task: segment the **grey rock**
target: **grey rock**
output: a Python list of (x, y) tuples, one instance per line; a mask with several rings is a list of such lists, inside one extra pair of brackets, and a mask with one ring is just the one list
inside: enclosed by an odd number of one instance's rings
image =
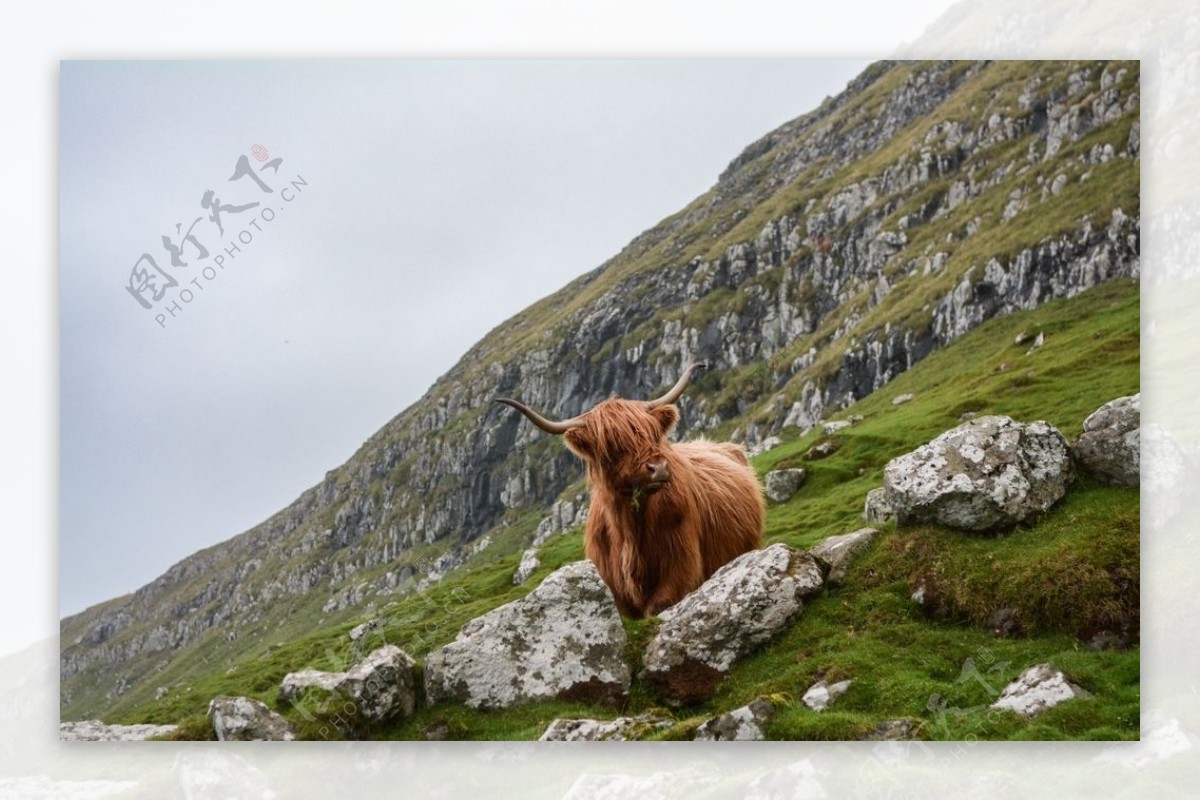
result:
[(802, 698), (802, 702), (810, 709), (816, 712), (822, 712), (830, 706), (835, 700), (846, 692), (852, 684), (852, 680), (848, 679), (830, 684), (822, 679), (807, 689)]
[(814, 557), (783, 544), (774, 544), (764, 549), (743, 554), (715, 572), (702, 586), (660, 616), (663, 622), (645, 651), (643, 679), (662, 697), (672, 702), (690, 703), (709, 698), (733, 663), (784, 631), (801, 612), (804, 599), (819, 592), (824, 582), (823, 567)]
[(1032, 354), (1043, 346), (1045, 342), (1044, 332), (1039, 332), (1035, 337), (1030, 347), (1026, 353), (1027, 356)]
[(137, 724), (129, 725), (110, 725), (98, 720), (85, 720), (81, 721), (65, 721), (60, 723), (59, 732), (59, 739), (63, 741), (140, 741), (169, 735), (177, 729), (176, 725)]
[[(350, 718), (354, 727), (365, 723), (378, 723), (410, 716), (415, 706), (415, 696), (413, 672), (415, 661), (396, 645), (386, 645), (374, 651), (350, 669), (333, 687), (333, 691), (341, 701), (344, 717)], [(353, 704), (353, 712), (348, 711), (347, 704)]]
[(1092, 695), (1082, 688), (1068, 681), (1062, 672), (1049, 663), (1043, 663), (1028, 668), (1002, 691), (1000, 698), (990, 706), (995, 709), (1010, 710), (1027, 717), (1034, 716), (1065, 701), (1077, 698), (1088, 698)]
[(830, 439), (813, 445), (804, 455), (804, 459), (810, 461), (820, 460), (826, 458), (839, 450), (841, 446), (841, 441), (834, 439)]
[(512, 581), (514, 585), (520, 585), (529, 579), (536, 570), (540, 567), (541, 563), (538, 554), (540, 549), (533, 547), (524, 551), (518, 567), (513, 576)]
[(888, 502), (885, 488), (881, 487), (873, 489), (868, 492), (864, 502), (863, 519), (867, 522), (881, 525), (893, 522), (896, 518), (895, 511)]
[(863, 528), (855, 531), (827, 538), (808, 550), (812, 555), (825, 562), (830, 567), (825, 581), (831, 584), (838, 584), (844, 581), (848, 569), (853, 559), (867, 549), (879, 533), (875, 528)]
[(806, 471), (802, 468), (789, 468), (768, 472), (764, 477), (764, 486), (767, 497), (778, 503), (782, 503), (790, 499), (804, 482), (807, 476)]
[(425, 662), (425, 688), (428, 702), (451, 701), (482, 709), (502, 708), (533, 699), (560, 697), (584, 701), (616, 702), (628, 692), (631, 676), (623, 654), (627, 638), (610, 591), (589, 560), (566, 565), (553, 573), (524, 598), (502, 606), (465, 624), (454, 641), (430, 653)]
[(347, 675), (343, 672), (329, 672), (313, 669), (306, 669), (286, 674), (281, 683), (278, 693), (278, 697), (281, 702), (292, 702), (304, 695), (306, 691), (313, 688), (329, 692)]
[(892, 405), (900, 405), (912, 401), (915, 397), (915, 393), (902, 393), (893, 398)]
[(765, 438), (756, 445), (747, 449), (747, 453), (750, 458), (766, 452), (782, 444), (782, 438), (773, 435)]
[(1106, 483), (1123, 486), (1140, 486), (1140, 393), (1131, 396), (1118, 398), (1103, 405), (1085, 420), (1083, 432), (1072, 447), (1073, 454), (1080, 465)]
[(884, 477), (887, 503), (895, 510), (900, 523), (927, 522), (970, 531), (985, 531), (1014, 525), (1048, 509), (1062, 497), (1075, 476), (1068, 444), (1057, 429), (1042, 421), (1023, 424), (1004, 416), (983, 416), (950, 430), (912, 452), (892, 460), (885, 466)]
[(655, 732), (673, 726), (675, 721), (669, 717), (652, 712), (632, 717), (620, 717), (613, 720), (579, 719), (555, 719), (540, 737), (538, 741), (619, 741), (640, 740)]
[(775, 707), (768, 699), (759, 698), (749, 704), (705, 721), (697, 730), (693, 739), (697, 741), (737, 740), (749, 741), (765, 739), (763, 728), (775, 712)]
[(258, 741), (295, 740), (295, 734), (290, 722), (258, 700), (245, 697), (217, 696), (210, 703), (207, 716), (219, 741)]
[(830, 421), (822, 424), (822, 430), (824, 434), (831, 435), (852, 426), (853, 422), (847, 419), (847, 420)]
[(353, 641), (358, 641), (367, 634), (380, 626), (380, 620), (374, 619), (363, 623), (353, 628), (349, 633), (349, 638)]

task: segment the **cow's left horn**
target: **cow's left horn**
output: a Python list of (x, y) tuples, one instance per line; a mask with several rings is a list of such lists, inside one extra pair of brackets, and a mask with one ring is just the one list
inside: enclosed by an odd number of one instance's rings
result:
[(682, 375), (675, 385), (664, 395), (657, 399), (645, 402), (648, 409), (652, 409), (662, 405), (673, 404), (682, 394), (688, 385), (694, 372), (699, 369), (707, 369), (708, 365), (706, 362), (694, 362), (687, 367)]
[(560, 435), (573, 428), (582, 427), (584, 423), (581, 415), (576, 417), (561, 421), (551, 421), (536, 412), (521, 402), (507, 398), (497, 398), (493, 401), (512, 407), (520, 412), (539, 428), (547, 433)]

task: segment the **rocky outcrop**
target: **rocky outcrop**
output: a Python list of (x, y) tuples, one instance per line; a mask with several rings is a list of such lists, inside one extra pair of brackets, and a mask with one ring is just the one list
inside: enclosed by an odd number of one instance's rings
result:
[(614, 703), (627, 694), (632, 676), (623, 656), (627, 638), (611, 593), (589, 560), (570, 564), (552, 573), (525, 598), (507, 604), (465, 624), (454, 641), (430, 653), (425, 662), (425, 689), (429, 704), (448, 701), (483, 709), (502, 708), (533, 699), (552, 698)]
[(901, 523), (928, 522), (969, 531), (984, 531), (1012, 526), (1046, 510), (1062, 498), (1075, 475), (1067, 440), (1053, 427), (1043, 421), (1023, 424), (1004, 416), (984, 416), (950, 430), (915, 451), (889, 461), (884, 472), (886, 499)]
[(807, 472), (802, 468), (787, 468), (768, 472), (764, 477), (764, 486), (767, 497), (777, 503), (783, 503), (790, 499), (803, 483), (807, 476)]
[(208, 710), (208, 718), (218, 740), (225, 741), (295, 740), (295, 732), (288, 721), (259, 701), (245, 697), (218, 696), (211, 701)]
[(864, 503), (863, 518), (866, 522), (881, 525), (895, 521), (896, 517), (895, 511), (888, 502), (886, 490), (882, 487), (869, 490)]
[(709, 698), (731, 665), (787, 628), (802, 610), (803, 600), (819, 592), (825, 580), (822, 565), (808, 554), (782, 544), (777, 544), (741, 555), (715, 572), (702, 586), (660, 615), (663, 623), (645, 650), (643, 679), (662, 697), (674, 703), (692, 703)]
[(60, 722), (59, 739), (63, 741), (137, 741), (170, 736), (178, 727), (174, 725), (137, 724), (131, 725), (110, 725), (98, 720)]
[(1062, 672), (1049, 663), (1043, 663), (1026, 669), (1018, 678), (1004, 688), (999, 699), (990, 706), (994, 709), (1009, 710), (1028, 717), (1034, 716), (1067, 700), (1090, 697), (1090, 693), (1066, 679)]
[(656, 732), (674, 725), (674, 720), (669, 717), (651, 712), (637, 716), (617, 718), (613, 720), (575, 719), (555, 719), (540, 737), (538, 741), (618, 741), (641, 740)]
[(1106, 483), (1134, 487), (1140, 485), (1140, 393), (1131, 396), (1118, 398), (1103, 405), (1085, 420), (1083, 433), (1072, 446), (1072, 452), (1080, 465)]
[(852, 532), (827, 538), (810, 549), (809, 553), (821, 560), (828, 566), (827, 583), (836, 585), (843, 582), (852, 561), (859, 555), (867, 550), (879, 532), (873, 528), (863, 528)]
[(749, 704), (705, 721), (698, 728), (693, 739), (699, 741), (737, 740), (750, 741), (765, 739), (764, 727), (775, 713), (775, 706), (769, 699), (759, 698)]

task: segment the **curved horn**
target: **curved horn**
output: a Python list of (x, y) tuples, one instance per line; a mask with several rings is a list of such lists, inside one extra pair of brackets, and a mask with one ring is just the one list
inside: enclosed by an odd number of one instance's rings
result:
[(707, 369), (709, 365), (705, 362), (694, 362), (687, 367), (678, 381), (666, 394), (657, 399), (646, 402), (647, 409), (652, 409), (663, 405), (672, 404), (678, 399), (689, 384), (693, 373), (698, 369)]
[(520, 402), (509, 398), (497, 398), (493, 401), (512, 407), (520, 412), (539, 428), (547, 433), (560, 435), (573, 428), (584, 426), (582, 415), (558, 422), (547, 419)]

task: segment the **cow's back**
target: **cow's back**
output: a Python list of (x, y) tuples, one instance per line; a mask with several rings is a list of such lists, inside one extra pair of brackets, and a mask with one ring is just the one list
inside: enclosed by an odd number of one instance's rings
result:
[(692, 465), (697, 511), (701, 519), (701, 545), (705, 579), (720, 567), (743, 553), (761, 547), (765, 510), (762, 489), (742, 447), (730, 442), (717, 443), (700, 439), (675, 445), (678, 451)]

